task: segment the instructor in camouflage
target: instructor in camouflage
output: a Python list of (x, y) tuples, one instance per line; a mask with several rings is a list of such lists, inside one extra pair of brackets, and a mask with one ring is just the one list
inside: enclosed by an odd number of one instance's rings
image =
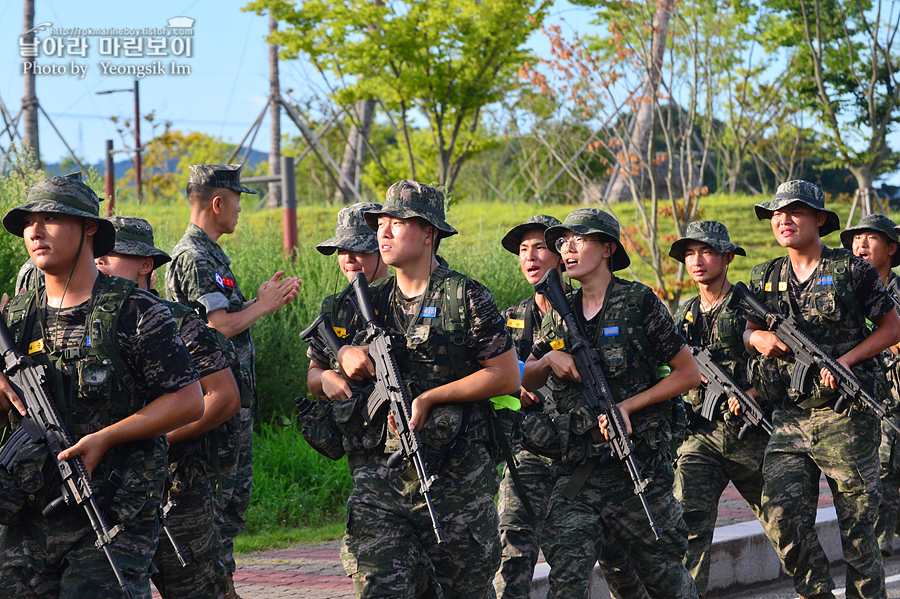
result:
[[(419, 430), (430, 473), (439, 477), (431, 486), (431, 497), (447, 541), (438, 545), (416, 474), (405, 459), (398, 465), (388, 465), (388, 458), (398, 447), (398, 438), (388, 430), (387, 409), (378, 412), (372, 426), (381, 432), (382, 442), (366, 452), (366, 460), (354, 470), (342, 555), (344, 568), (353, 579), (357, 598), (386, 596), (411, 598), (415, 595), (418, 564), (425, 555), (432, 563), (444, 597), (448, 599), (481, 599), (493, 596), (492, 580), (500, 561), (497, 512), (493, 501), (499, 484), (495, 463), (496, 451), (487, 410), (492, 410), (489, 398), (515, 392), (519, 385), (518, 367), (510, 338), (488, 290), (477, 282), (438, 263), (436, 255), (440, 240), (457, 233), (444, 219), (444, 195), (432, 186), (405, 180), (390, 186), (382, 209), (366, 212), (366, 221), (376, 233), (382, 260), (396, 270), (396, 276), (383, 279), (369, 287), (380, 323), (397, 341), (392, 352), (403, 373), (411, 401), (411, 425)], [(365, 347), (343, 347), (337, 360), (347, 377), (360, 382), (376, 373)]]
[[(173, 302), (166, 302), (178, 326), (194, 365), (199, 374), (204, 397), (204, 415), (195, 422), (168, 433), (169, 453), (169, 472), (172, 478), (167, 494), (173, 508), (167, 510), (166, 522), (184, 554), (188, 567), (182, 566), (168, 537), (162, 535), (153, 560), (158, 572), (151, 577), (162, 598), (222, 599), (226, 592), (226, 576), (221, 541), (215, 523), (215, 509), (212, 490), (206, 473), (210, 461), (208, 440), (204, 435), (239, 412), (240, 394), (228, 361), (210, 329), (198, 314), (186, 306)], [(116, 229), (116, 243), (112, 252), (95, 260), (99, 270), (109, 276), (119, 276), (136, 282), (141, 290), (149, 291), (151, 273), (171, 259), (166, 253), (155, 247), (152, 227), (146, 220), (134, 217), (117, 216), (109, 219)]]
[[(823, 368), (808, 390), (789, 387), (794, 363), (788, 347), (757, 318), (749, 313), (743, 342), (750, 353), (759, 353), (774, 364), (775, 379), (762, 382), (771, 389), (781, 385), (781, 401), (776, 404), (773, 416), (774, 431), (764, 456), (762, 508), (772, 527), (775, 548), (800, 597), (819, 599), (833, 597), (834, 583), (829, 573), (829, 564), (814, 529), (820, 474), (824, 474), (834, 497), (846, 567), (846, 597), (876, 599), (886, 597), (883, 566), (874, 528), (881, 497), (879, 450), (880, 426), (876, 416), (860, 404), (840, 415), (833, 409), (839, 397), (832, 373)], [(755, 205), (758, 219), (769, 219), (776, 240), (789, 254), (756, 266), (751, 273), (752, 292), (770, 309), (796, 318), (805, 331), (879, 398), (877, 386), (884, 378), (874, 357), (896, 341), (900, 328), (900, 319), (877, 273), (867, 262), (847, 250), (827, 248), (819, 238), (841, 227), (837, 214), (826, 209), (822, 189), (807, 181), (789, 181), (779, 186), (772, 200)], [(866, 318), (878, 327), (867, 337)]]
[[(706, 596), (711, 562), (711, 550), (720, 497), (729, 483), (733, 483), (768, 533), (770, 528), (759, 504), (763, 485), (762, 460), (769, 436), (761, 427), (751, 427), (742, 441), (737, 436), (745, 422), (729, 411), (727, 398), (721, 398), (711, 422), (700, 414), (706, 397), (703, 385), (688, 392), (690, 414), (689, 423), (690, 435), (678, 449), (674, 493), (682, 505), (683, 517), (688, 528), (688, 546), (684, 562), (694, 579), (701, 599)], [(689, 224), (685, 235), (672, 244), (668, 255), (685, 265), (687, 273), (697, 286), (699, 294), (682, 303), (675, 316), (675, 325), (691, 346), (710, 349), (717, 364), (751, 397), (757, 396), (748, 378), (747, 353), (742, 340), (745, 324), (743, 311), (728, 305), (732, 295), (732, 285), (728, 279), (727, 270), (735, 255), (746, 256), (745, 250), (731, 241), (726, 226), (716, 221), (696, 221)]]
[(224, 462), (235, 461), (234, 468), (222, 473), (222, 501), (217, 503), (217, 522), (224, 547), (229, 597), (235, 597), (232, 578), (236, 566), (233, 556), (233, 540), (245, 527), (244, 515), (249, 505), (252, 480), (252, 442), (253, 418), (258, 402), (255, 380), (255, 350), (249, 327), (256, 321), (288, 304), (297, 297), (300, 280), (294, 277), (282, 278), (284, 271), (279, 271), (259, 287), (256, 298), (247, 301), (231, 268), (231, 260), (217, 243), (221, 236), (234, 233), (241, 210), (241, 193), (256, 193), (240, 184), (240, 165), (191, 165), (187, 193), (191, 210), (190, 222), (184, 235), (172, 251), (172, 263), (166, 270), (166, 285), (169, 298), (193, 308), (203, 307), (210, 325), (233, 342), (241, 367), (241, 406), (239, 436), (231, 443), (236, 458), (225, 456)]

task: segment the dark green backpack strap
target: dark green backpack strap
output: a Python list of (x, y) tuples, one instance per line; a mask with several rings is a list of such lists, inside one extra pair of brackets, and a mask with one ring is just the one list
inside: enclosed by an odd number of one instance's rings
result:
[(833, 283), (838, 296), (850, 312), (853, 318), (862, 326), (863, 330), (868, 331), (868, 329), (865, 325), (866, 319), (863, 309), (853, 288), (852, 279), (852, 274), (850, 264), (852, 252), (843, 248), (834, 248), (835, 254), (832, 259), (832, 269)]
[(110, 361), (115, 375), (125, 387), (131, 399), (132, 407), (138, 408), (135, 390), (135, 381), (120, 354), (118, 350), (117, 337), (117, 328), (123, 304), (137, 286), (136, 282), (120, 277), (108, 277), (104, 283), (101, 293), (89, 318), (88, 324), (89, 328), (85, 341), (86, 346), (103, 355)]

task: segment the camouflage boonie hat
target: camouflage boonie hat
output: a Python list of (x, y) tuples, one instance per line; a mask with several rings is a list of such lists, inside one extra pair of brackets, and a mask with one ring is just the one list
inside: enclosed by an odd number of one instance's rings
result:
[(694, 241), (705, 243), (721, 254), (726, 254), (733, 251), (736, 255), (746, 256), (745, 250), (739, 246), (731, 242), (728, 231), (725, 225), (716, 221), (694, 221), (689, 224), (685, 236), (673, 242), (669, 252), (669, 256), (683, 263), (685, 259), (686, 247), (689, 242)]
[(445, 221), (444, 196), (442, 192), (432, 186), (408, 180), (402, 180), (392, 185), (386, 192), (386, 200), (380, 210), (366, 211), (365, 216), (366, 222), (372, 230), (377, 230), (377, 219), (382, 215), (403, 219), (418, 217), (423, 219), (438, 229), (438, 238), (448, 237), (457, 234), (456, 230)]
[(243, 193), (256, 194), (257, 192), (240, 184), (240, 173), (242, 166), (241, 164), (231, 164), (229, 165), (220, 164), (216, 165), (190, 165), (189, 168), (190, 175), (189, 180), (189, 184), (206, 187), (221, 188), (231, 189)]
[(362, 202), (343, 208), (337, 215), (337, 227), (334, 236), (316, 246), (317, 251), (325, 255), (331, 255), (337, 250), (345, 250), (363, 253), (373, 253), (378, 251), (378, 244), (376, 235), (366, 222), (365, 215), (366, 211), (376, 211), (382, 208), (381, 204), (369, 202)]
[[(881, 214), (870, 214), (860, 220), (857, 226), (848, 228), (841, 232), (840, 237), (843, 248), (852, 249), (852, 243), (855, 236), (860, 233), (867, 231), (873, 231), (885, 235), (889, 241), (900, 245), (900, 238), (896, 229), (897, 225), (892, 220)], [(892, 268), (900, 265), (900, 246), (892, 257), (890, 264)]]
[(502, 246), (508, 251), (517, 255), (519, 254), (519, 247), (526, 232), (534, 230), (541, 230), (545, 231), (550, 227), (562, 224), (557, 218), (546, 215), (534, 215), (528, 219), (525, 223), (517, 225), (508, 232), (506, 234), (501, 241)]
[(796, 202), (801, 202), (817, 210), (825, 212), (827, 216), (825, 223), (819, 229), (819, 236), (822, 237), (840, 228), (840, 219), (836, 213), (825, 208), (825, 199), (824, 192), (815, 184), (801, 180), (793, 180), (781, 184), (777, 189), (773, 200), (756, 204), (754, 209), (759, 220), (771, 219), (773, 212)]
[(94, 191), (81, 181), (80, 173), (64, 176), (55, 176), (37, 183), (28, 190), (25, 203), (10, 210), (4, 215), (2, 222), (7, 231), (19, 237), (23, 237), (25, 214), (43, 212), (69, 215), (98, 220), (98, 230), (94, 237), (94, 257), (102, 256), (112, 251), (115, 241), (115, 231), (112, 224), (104, 218), (100, 217), (100, 199)]
[(559, 254), (555, 246), (557, 239), (562, 238), (567, 230), (580, 235), (598, 234), (605, 239), (616, 242), (617, 246), (611, 258), (610, 265), (612, 272), (623, 269), (630, 265), (630, 259), (620, 242), (620, 227), (618, 221), (612, 216), (599, 208), (581, 208), (571, 211), (562, 225), (552, 226), (545, 231), (545, 241), (553, 253)]
[(152, 227), (147, 220), (135, 217), (116, 216), (109, 219), (114, 225), (116, 232), (116, 242), (112, 252), (130, 256), (152, 257), (154, 270), (166, 263), (171, 261), (171, 257), (163, 251), (155, 247)]

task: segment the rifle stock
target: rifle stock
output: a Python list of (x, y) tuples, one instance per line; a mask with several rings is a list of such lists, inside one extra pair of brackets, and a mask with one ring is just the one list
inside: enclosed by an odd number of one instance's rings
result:
[(77, 457), (64, 461), (57, 460), (58, 454), (73, 445), (71, 438), (61, 419), (53, 402), (43, 389), (48, 379), (45, 366), (36, 364), (17, 349), (4, 318), (0, 317), (0, 354), (3, 360), (2, 368), (15, 392), (25, 405), (27, 414), (22, 419), (22, 425), (33, 442), (46, 442), (49, 454), (62, 478), (61, 497), (48, 504), (42, 512), (45, 517), (51, 518), (65, 506), (77, 505), (83, 507), (96, 537), (96, 545), (105, 555), (126, 599), (133, 599), (133, 593), (110, 549), (110, 542), (124, 527), (120, 524), (112, 528), (107, 524), (97, 503), (82, 459)]
[(786, 316), (769, 309), (757, 299), (744, 283), (739, 282), (734, 285), (734, 290), (730, 304), (743, 303), (744, 307), (764, 320), (768, 329), (790, 348), (795, 360), (795, 365), (791, 381), (791, 386), (801, 392), (808, 390), (812, 380), (811, 375), (816, 375), (823, 367), (831, 372), (842, 397), (834, 404), (834, 412), (843, 413), (853, 401), (859, 401), (874, 411), (877, 416), (900, 434), (900, 428), (889, 416), (887, 409), (862, 387), (855, 375), (822, 349), (806, 332), (799, 324), (793, 316)]
[[(607, 381), (597, 365), (599, 358), (596, 351), (588, 342), (572, 314), (557, 271), (551, 269), (534, 287), (536, 293), (543, 293), (549, 300), (553, 308), (562, 318), (566, 326), (569, 343), (569, 352), (573, 357), (582, 382), (585, 398), (589, 406), (599, 414), (606, 414), (608, 423), (607, 430), (609, 446), (613, 455), (624, 463), (634, 485), (634, 493), (639, 497), (655, 538), (660, 540), (660, 531), (651, 511), (644, 492), (650, 483), (643, 476), (634, 457), (633, 445), (628, 435), (625, 425)], [(595, 441), (602, 439), (599, 429), (592, 429), (592, 435)]]
[(411, 428), (411, 402), (401, 378), (399, 369), (391, 352), (392, 348), (391, 337), (377, 322), (374, 308), (372, 304), (365, 275), (358, 272), (350, 282), (356, 296), (359, 313), (365, 324), (366, 338), (369, 348), (369, 356), (374, 363), (376, 372), (375, 393), (378, 397), (388, 400), (400, 441), (401, 451), (388, 459), (388, 465), (393, 466), (402, 458), (409, 459), (416, 471), (420, 484), (420, 492), (424, 496), (438, 544), (446, 541), (431, 498), (431, 486), (438, 477), (429, 474), (423, 449), (416, 429)]

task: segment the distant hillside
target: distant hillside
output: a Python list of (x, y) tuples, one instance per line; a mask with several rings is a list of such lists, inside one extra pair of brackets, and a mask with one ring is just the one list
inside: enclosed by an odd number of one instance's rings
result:
[[(268, 162), (268, 154), (251, 148), (246, 166), (253, 167), (262, 162)], [(132, 168), (131, 160), (127, 158), (122, 158), (114, 163), (115, 176), (117, 179), (125, 176), (126, 172)], [(44, 163), (44, 170), (48, 176), (52, 176), (62, 174), (60, 167), (61, 162)], [(104, 160), (89, 165), (102, 175), (101, 176), (105, 174)], [(168, 165), (168, 170), (174, 170), (177, 166), (177, 160), (171, 160)], [(234, 161), (239, 161), (245, 149), (242, 148)], [(116, 156), (122, 157), (124, 154), (116, 154)], [(227, 156), (223, 156), (222, 158), (223, 162)], [(71, 168), (66, 170), (71, 173)]]

